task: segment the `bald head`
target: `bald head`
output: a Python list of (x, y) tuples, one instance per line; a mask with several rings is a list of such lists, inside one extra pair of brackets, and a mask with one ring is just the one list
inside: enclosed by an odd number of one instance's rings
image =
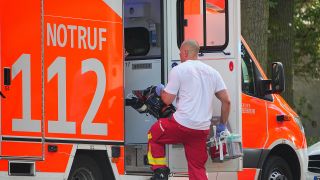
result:
[(198, 42), (194, 40), (186, 40), (181, 44), (180, 51), (180, 58), (182, 62), (183, 62), (187, 60), (194, 60), (198, 59), (198, 55), (200, 48)]

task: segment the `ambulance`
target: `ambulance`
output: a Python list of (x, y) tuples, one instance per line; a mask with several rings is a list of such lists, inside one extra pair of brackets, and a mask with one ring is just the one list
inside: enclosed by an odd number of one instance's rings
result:
[[(298, 116), (279, 95), (285, 89), (282, 63), (272, 63), (273, 74), (270, 80), (266, 77), (253, 53), (240, 34), (240, 1), (235, 0), (40, 0), (0, 0), (0, 82), (1, 86), (0, 143), (0, 179), (30, 179), (107, 180), (111, 179), (138, 180), (150, 179), (152, 175), (147, 159), (147, 131), (156, 119), (146, 113), (139, 113), (129, 106), (125, 106), (125, 99), (132, 95), (132, 91), (161, 83), (166, 84), (169, 71), (179, 63), (179, 48), (184, 39), (196, 39), (201, 47), (199, 60), (213, 67), (222, 75), (231, 97), (231, 109), (228, 125), (229, 132), (241, 135), (244, 155), (237, 158), (214, 162), (209, 157), (206, 166), (209, 180), (228, 179), (304, 179), (307, 168), (306, 142), (303, 127)], [(188, 179), (187, 166), (183, 145), (178, 144), (166, 146), (166, 161), (171, 171), (170, 179)], [(215, 104), (212, 122), (220, 118), (220, 105), (218, 100), (214, 98)], [(125, 50), (130, 54), (124, 57)]]

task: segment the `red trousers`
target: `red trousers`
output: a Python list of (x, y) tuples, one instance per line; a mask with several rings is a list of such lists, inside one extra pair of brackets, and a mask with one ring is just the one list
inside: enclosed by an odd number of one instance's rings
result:
[(179, 124), (175, 121), (173, 117), (168, 118), (162, 118), (157, 121), (150, 129), (148, 135), (148, 160), (151, 165), (152, 170), (163, 167), (167, 167), (166, 163), (165, 154), (165, 144), (183, 144), (185, 149), (185, 154), (188, 164), (188, 171), (190, 180), (207, 180), (205, 165), (207, 160), (208, 156), (206, 148), (206, 142), (209, 130), (196, 130), (185, 127)]

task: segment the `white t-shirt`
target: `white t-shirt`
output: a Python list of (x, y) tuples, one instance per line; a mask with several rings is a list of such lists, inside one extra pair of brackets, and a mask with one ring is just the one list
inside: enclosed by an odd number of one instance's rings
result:
[(226, 89), (225, 84), (220, 74), (216, 70), (209, 66), (197, 60), (187, 60), (187, 61), (176, 66), (170, 71), (168, 83), (164, 90), (168, 93), (175, 95), (177, 95), (176, 102), (177, 111), (173, 115), (176, 121), (180, 124), (184, 126), (192, 129), (201, 130), (205, 130), (209, 129), (213, 112), (213, 98), (216, 92)]

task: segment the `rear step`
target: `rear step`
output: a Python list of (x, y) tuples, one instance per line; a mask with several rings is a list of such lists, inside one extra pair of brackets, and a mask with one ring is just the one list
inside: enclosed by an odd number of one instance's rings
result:
[(27, 161), (9, 161), (9, 170), (8, 172), (9, 176), (35, 176), (35, 162)]

